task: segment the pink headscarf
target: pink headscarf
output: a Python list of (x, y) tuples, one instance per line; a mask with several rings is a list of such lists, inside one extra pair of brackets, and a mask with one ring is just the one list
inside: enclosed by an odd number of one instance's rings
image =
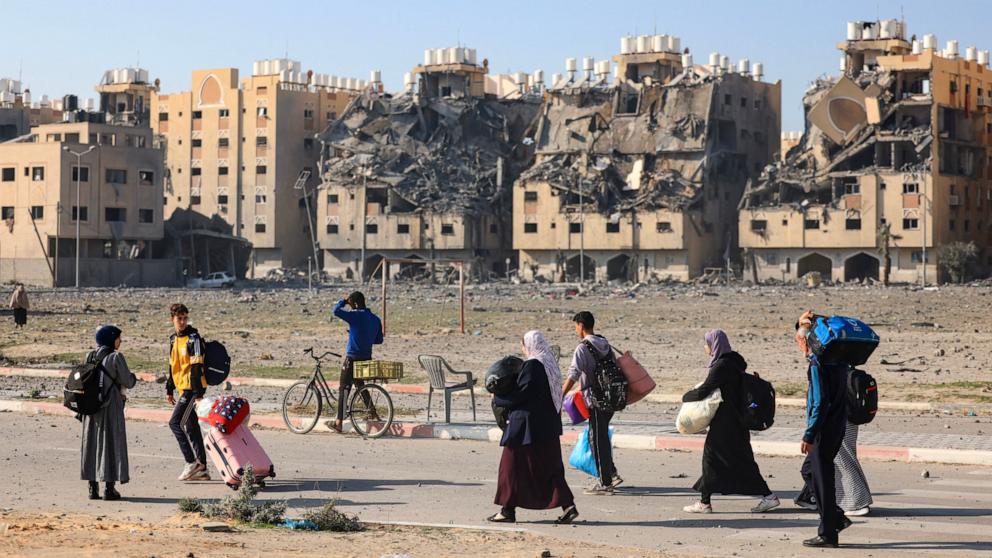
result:
[(563, 395), (561, 388), (563, 381), (558, 362), (554, 356), (543, 334), (535, 329), (526, 333), (522, 339), (527, 353), (527, 360), (537, 360), (542, 364), (548, 379), (551, 395), (557, 412), (561, 412)]
[(719, 329), (714, 329), (707, 332), (704, 337), (706, 342), (710, 349), (711, 360), (708, 366), (712, 367), (719, 358), (725, 354), (731, 352), (732, 350), (729, 340), (725, 332)]

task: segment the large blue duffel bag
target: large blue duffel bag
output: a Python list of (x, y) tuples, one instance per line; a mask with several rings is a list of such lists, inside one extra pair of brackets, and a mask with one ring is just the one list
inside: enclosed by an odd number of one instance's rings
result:
[(877, 347), (880, 341), (878, 335), (866, 324), (858, 319), (840, 316), (816, 317), (812, 328), (807, 338), (809, 347), (822, 364), (845, 364), (856, 366), (864, 364)]

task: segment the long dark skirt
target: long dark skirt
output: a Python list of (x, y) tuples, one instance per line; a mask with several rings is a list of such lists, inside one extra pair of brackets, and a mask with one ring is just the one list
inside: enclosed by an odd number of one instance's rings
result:
[(27, 309), (21, 308), (17, 308), (13, 310), (15, 325), (22, 326), (26, 325), (28, 312)]
[(702, 459), (702, 475), (692, 487), (703, 495), (712, 494), (765, 496), (771, 493), (756, 463), (750, 443), (750, 434), (746, 427), (730, 413), (730, 409), (724, 409), (725, 402), (720, 408), (711, 425), (705, 441)]
[(566, 482), (560, 440), (556, 437), (551, 440), (524, 446), (504, 447), (499, 467), (497, 490), (494, 504), (506, 507), (517, 507), (537, 510), (571, 506), (574, 501), (574, 497)]

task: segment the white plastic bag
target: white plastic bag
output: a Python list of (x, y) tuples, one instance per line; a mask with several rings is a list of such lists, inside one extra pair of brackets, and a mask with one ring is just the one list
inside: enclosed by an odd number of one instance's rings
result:
[[(679, 432), (685, 434), (695, 434), (701, 432), (707, 428), (714, 417), (722, 401), (722, 395), (720, 389), (715, 389), (711, 394), (701, 401), (693, 402), (683, 402), (676, 420), (676, 425)], [(703, 384), (696, 384), (697, 388)]]
[(198, 417), (201, 421), (205, 421), (209, 415), (214, 403), (219, 398), (216, 396), (210, 396), (208, 397), (203, 397), (195, 406), (195, 411)]

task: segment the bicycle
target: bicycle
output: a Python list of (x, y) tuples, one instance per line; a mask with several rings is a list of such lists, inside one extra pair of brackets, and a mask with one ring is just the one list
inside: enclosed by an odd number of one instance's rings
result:
[[(303, 351), (316, 361), (313, 375), (308, 379), (302, 379), (289, 387), (284, 395), (282, 409), (283, 419), (289, 430), (294, 433), (301, 434), (309, 433), (316, 425), (322, 413), (325, 399), (328, 403), (330, 414), (336, 416), (334, 405), (337, 399), (327, 382), (321, 370), (321, 362), (329, 356), (341, 358), (340, 354), (328, 351), (319, 356), (315, 356), (312, 347)], [(364, 385), (354, 390), (346, 403), (346, 413), (355, 431), (366, 438), (378, 438), (388, 431), (394, 419), (394, 407), (390, 396), (383, 386), (377, 383), (378, 379), (366, 379)]]

